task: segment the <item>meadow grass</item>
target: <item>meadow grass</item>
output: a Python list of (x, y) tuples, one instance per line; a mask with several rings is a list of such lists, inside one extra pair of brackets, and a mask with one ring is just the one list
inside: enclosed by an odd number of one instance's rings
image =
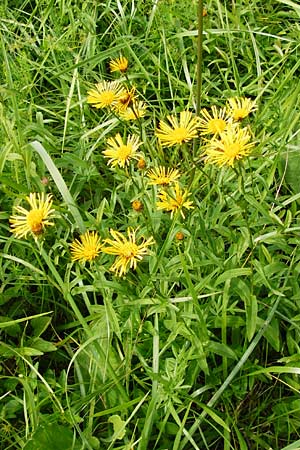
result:
[[(300, 192), (299, 135), (300, 102), (299, 67), (299, 6), (293, 1), (208, 0), (204, 4), (203, 41), (197, 41), (200, 3), (177, 0), (97, 1), (89, 0), (4, 0), (1, 5), (0, 164), (0, 244), (0, 326), (1, 332), (0, 449), (205, 450), (300, 449), (300, 369), (299, 206)], [(198, 130), (183, 142), (164, 142), (162, 124), (186, 111), (192, 122), (202, 108), (227, 108), (229, 98), (249, 98), (257, 107), (240, 122), (229, 121), (227, 136), (243, 127), (253, 147), (239, 159), (219, 165), (211, 159), (208, 146), (212, 145), (219, 159), (223, 142)], [(128, 121), (117, 108), (95, 108), (90, 93), (103, 82), (117, 81), (146, 106), (145, 114)], [(33, 230), (34, 217), (26, 235), (17, 235), (12, 218), (24, 214), (31, 193), (49, 207), (49, 225)], [(172, 187), (151, 184), (150, 173), (160, 167), (179, 171)], [(128, 160), (112, 156), (119, 132), (125, 151), (131, 135), (137, 147)], [(109, 63), (122, 55), (129, 61), (128, 70), (112, 73)], [(182, 125), (175, 139), (182, 139)], [(128, 107), (137, 104), (129, 97)]]

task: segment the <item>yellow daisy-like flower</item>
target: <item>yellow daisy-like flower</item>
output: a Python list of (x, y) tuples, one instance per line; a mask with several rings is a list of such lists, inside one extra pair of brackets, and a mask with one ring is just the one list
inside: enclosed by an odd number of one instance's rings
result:
[(113, 108), (122, 97), (125, 93), (125, 90), (119, 82), (115, 81), (111, 82), (103, 81), (96, 84), (94, 89), (89, 90), (88, 93), (87, 102), (93, 106), (98, 109), (109, 107)]
[(232, 97), (234, 98), (229, 98), (227, 101), (227, 109), (228, 115), (237, 121), (241, 120), (246, 117), (252, 112), (256, 110), (257, 108), (256, 102), (248, 98), (242, 98)]
[(200, 134), (204, 135), (211, 134), (215, 135), (220, 133), (224, 131), (228, 127), (229, 121), (229, 117), (226, 108), (218, 109), (214, 104), (211, 108), (211, 115), (206, 108), (202, 109), (200, 113), (202, 117), (200, 117), (199, 122)]
[(16, 206), (15, 210), (17, 214), (11, 216), (9, 220), (11, 225), (10, 231), (18, 238), (26, 237), (28, 233), (32, 233), (36, 237), (41, 234), (46, 226), (53, 226), (54, 224), (51, 220), (55, 211), (52, 208), (52, 195), (50, 194), (45, 195), (44, 193), (31, 193), (26, 198), (26, 199), (32, 209), (28, 210), (20, 206)]
[(120, 113), (125, 112), (127, 108), (131, 108), (133, 104), (133, 103), (137, 101), (137, 97), (135, 93), (136, 92), (136, 88), (134, 87), (130, 90), (126, 89), (115, 105), (114, 108), (116, 112), (116, 113)]
[(156, 204), (158, 210), (165, 210), (171, 212), (171, 218), (175, 212), (180, 211), (183, 218), (185, 218), (184, 214), (182, 210), (183, 208), (190, 209), (194, 208), (192, 207), (193, 202), (186, 199), (191, 195), (187, 190), (181, 189), (178, 183), (176, 183), (175, 188), (169, 191), (161, 191), (158, 195), (159, 200)]
[(240, 128), (236, 126), (220, 134), (219, 139), (211, 139), (204, 150), (206, 157), (206, 162), (216, 164), (219, 166), (229, 166), (233, 167), (235, 161), (247, 156), (251, 153), (252, 149), (256, 143), (250, 142), (251, 136), (247, 128)]
[(88, 231), (81, 235), (80, 234), (80, 239), (75, 239), (70, 246), (71, 253), (73, 261), (79, 261), (83, 262), (92, 261), (100, 254), (102, 248), (102, 244), (100, 242), (100, 237), (96, 231)]
[(120, 111), (118, 112), (120, 117), (121, 118), (126, 121), (129, 121), (136, 120), (145, 116), (147, 107), (145, 103), (142, 101), (138, 101), (134, 99), (130, 105), (130, 106), (125, 109), (126, 110)]
[(108, 138), (107, 142), (108, 148), (102, 152), (105, 158), (110, 158), (107, 163), (112, 165), (112, 167), (119, 165), (119, 167), (124, 168), (126, 164), (128, 166), (131, 159), (139, 159), (141, 155), (137, 151), (142, 142), (140, 142), (139, 137), (132, 135), (127, 137), (127, 141), (125, 144), (119, 132), (115, 137)]
[(120, 57), (110, 61), (109, 63), (110, 71), (113, 72), (120, 71), (118, 72), (124, 73), (127, 71), (128, 67), (128, 61), (124, 56), (120, 56)]
[(127, 237), (123, 234), (117, 231), (111, 229), (110, 233), (114, 240), (110, 239), (106, 239), (104, 242), (110, 246), (104, 247), (102, 251), (108, 254), (116, 255), (117, 257), (114, 263), (111, 267), (110, 270), (116, 273), (116, 275), (121, 276), (125, 274), (130, 269), (136, 269), (137, 263), (142, 260), (144, 256), (148, 254), (148, 247), (154, 243), (153, 236), (148, 239), (142, 238), (142, 243), (137, 244), (136, 234), (137, 230), (129, 227), (127, 230)]
[(156, 130), (155, 134), (159, 139), (162, 146), (169, 147), (177, 144), (181, 144), (189, 141), (198, 136), (199, 120), (198, 118), (193, 117), (191, 112), (187, 111), (182, 111), (180, 114), (179, 122), (177, 117), (171, 115), (167, 116), (167, 119), (171, 125), (170, 125), (163, 121), (159, 121), (159, 126)]
[(160, 166), (160, 167), (155, 168), (148, 171), (147, 176), (151, 181), (148, 182), (149, 185), (155, 185), (166, 186), (171, 184), (175, 182), (180, 176), (180, 172), (176, 169), (163, 167), (164, 166)]

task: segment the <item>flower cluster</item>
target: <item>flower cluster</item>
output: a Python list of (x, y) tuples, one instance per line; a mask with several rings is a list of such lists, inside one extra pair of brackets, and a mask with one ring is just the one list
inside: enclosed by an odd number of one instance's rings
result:
[[(254, 144), (251, 140), (250, 128), (241, 126), (242, 121), (252, 112), (257, 109), (255, 102), (247, 98), (230, 98), (222, 109), (212, 105), (210, 113), (206, 108), (201, 110), (200, 117), (196, 117), (186, 109), (175, 115), (168, 115), (166, 120), (160, 120), (155, 130), (155, 135), (161, 150), (170, 147), (186, 146), (193, 139), (202, 137), (205, 144), (203, 152), (206, 162), (224, 166), (233, 166), (236, 161), (250, 154)], [(137, 169), (142, 172), (142, 182), (146, 190), (148, 186), (155, 192), (156, 198), (155, 206), (157, 210), (166, 211), (176, 220), (179, 215), (185, 220), (185, 211), (194, 208), (189, 190), (185, 188), (181, 180), (182, 175), (179, 169), (155, 164), (148, 168), (141, 149), (144, 143), (137, 134), (129, 134), (125, 129), (123, 137), (120, 132), (107, 138), (106, 147), (102, 152), (103, 157), (107, 159), (107, 163), (113, 170), (117, 168), (126, 169), (126, 174), (133, 173), (129, 169), (131, 162), (135, 160)], [(138, 228), (128, 227), (126, 233), (111, 229), (109, 231), (110, 237), (102, 237), (94, 230), (84, 232), (70, 244), (71, 259), (82, 263), (92, 262), (101, 254), (114, 255), (115, 259), (110, 269), (118, 276), (123, 276), (131, 269), (135, 270), (139, 261), (149, 253), (149, 247), (154, 244), (153, 236), (147, 239), (139, 235)], [(146, 105), (138, 99), (136, 88), (126, 86), (120, 81), (102, 81), (88, 92), (87, 102), (97, 109), (107, 108), (111, 112), (125, 120), (134, 120), (145, 116)], [(26, 209), (19, 205), (15, 206), (15, 213), (10, 217), (11, 231), (16, 238), (25, 238), (30, 234), (36, 240), (42, 235), (46, 227), (54, 225), (55, 212), (51, 194), (31, 193), (26, 198), (30, 208)], [(126, 74), (128, 67), (128, 60), (121, 56), (109, 63), (110, 71), (123, 73), (129, 84)], [(137, 213), (144, 213), (144, 205), (138, 198), (131, 202), (132, 209)], [(183, 239), (183, 235), (176, 239)], [(146, 137), (141, 133), (142, 139)]]
[[(255, 143), (251, 141), (252, 137), (249, 127), (241, 127), (241, 121), (251, 113), (257, 109), (256, 103), (250, 99), (246, 98), (229, 98), (225, 107), (219, 109), (215, 106), (211, 106), (211, 114), (205, 108), (201, 110), (201, 116), (199, 121), (200, 125), (200, 133), (205, 143), (203, 154), (204, 154), (206, 163), (211, 163), (220, 166), (228, 166), (233, 167), (235, 162), (240, 159), (249, 155)], [(211, 134), (211, 139), (206, 138)]]
[[(134, 86), (129, 88), (129, 87), (120, 81), (107, 81), (103, 80), (95, 85), (94, 88), (89, 90), (87, 94), (87, 103), (98, 109), (107, 108), (125, 121), (135, 120), (144, 116), (146, 112), (146, 105), (143, 101), (139, 100)], [(110, 72), (117, 72), (126, 73), (128, 66), (128, 60), (122, 56), (109, 62)]]
[(80, 236), (80, 240), (76, 239), (70, 246), (73, 261), (77, 260), (82, 262), (94, 260), (101, 252), (117, 256), (110, 270), (119, 276), (125, 275), (129, 269), (136, 269), (137, 263), (142, 260), (144, 256), (148, 254), (148, 247), (154, 243), (153, 237), (146, 239), (142, 237), (140, 239), (140, 243), (138, 243), (137, 234), (137, 230), (130, 227), (127, 230), (127, 237), (121, 232), (111, 229), (110, 233), (113, 239), (107, 237), (101, 244), (101, 239), (97, 232), (93, 231), (88, 231)]
[[(115, 261), (110, 270), (114, 272), (119, 276), (123, 276), (129, 269), (136, 269), (137, 262), (142, 260), (144, 256), (148, 253), (148, 247), (154, 243), (154, 239), (151, 237), (147, 239), (141, 237), (141, 242), (138, 244), (137, 231), (129, 227), (127, 230), (127, 237), (115, 230), (110, 230), (110, 234), (114, 239), (107, 238), (102, 241), (97, 231), (88, 231), (81, 235), (71, 243), (70, 248), (72, 260), (82, 262), (91, 262), (97, 258), (101, 252), (117, 256)], [(29, 233), (36, 239), (44, 232), (46, 227), (55, 225), (52, 220), (55, 216), (55, 212), (52, 208), (52, 195), (41, 193), (31, 193), (26, 199), (30, 206), (29, 210), (19, 206), (15, 208), (18, 215), (12, 215), (10, 219), (11, 227), (11, 232), (18, 238), (26, 238)]]

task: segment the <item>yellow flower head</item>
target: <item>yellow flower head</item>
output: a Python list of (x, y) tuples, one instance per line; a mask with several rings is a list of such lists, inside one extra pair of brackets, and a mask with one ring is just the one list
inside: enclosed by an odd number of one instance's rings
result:
[(111, 72), (115, 72), (118, 71), (122, 73), (124, 73), (127, 71), (128, 67), (128, 61), (124, 56), (120, 56), (120, 57), (110, 61), (109, 65), (110, 69)]
[(80, 239), (75, 239), (70, 246), (71, 253), (73, 261), (79, 261), (83, 262), (92, 261), (100, 254), (102, 247), (98, 233), (95, 231), (88, 231), (81, 235), (80, 234)]
[(233, 167), (235, 161), (247, 156), (251, 153), (251, 150), (255, 144), (250, 142), (251, 136), (247, 128), (241, 128), (237, 127), (232, 127), (227, 131), (220, 134), (219, 139), (211, 139), (204, 150), (206, 157), (206, 162), (216, 164), (219, 166), (229, 166)]
[(159, 200), (156, 204), (158, 210), (165, 210), (171, 212), (171, 218), (175, 212), (180, 211), (183, 218), (185, 218), (184, 214), (182, 210), (184, 208), (188, 209), (192, 209), (193, 202), (186, 199), (191, 195), (187, 190), (181, 189), (178, 183), (176, 183), (175, 188), (173, 188), (169, 191), (161, 191), (158, 195)]
[(115, 106), (114, 105), (115, 112), (120, 114), (121, 113), (132, 107), (133, 103), (137, 101), (137, 97), (135, 93), (136, 92), (136, 88), (134, 86), (131, 90), (125, 89), (123, 94), (119, 99)]
[(137, 167), (140, 171), (141, 170), (145, 169), (147, 164), (146, 163), (145, 159), (143, 157), (139, 158), (139, 159), (137, 163)]
[(137, 101), (135, 98), (130, 105), (125, 110), (117, 111), (117, 112), (122, 120), (129, 121), (136, 120), (145, 116), (147, 107), (145, 103), (142, 101)]
[(98, 109), (109, 107), (113, 108), (118, 102), (120, 98), (124, 95), (125, 91), (121, 84), (116, 81), (111, 82), (103, 81), (96, 84), (94, 89), (89, 90), (88, 93), (87, 102), (93, 106)]
[(149, 185), (155, 185), (166, 186), (171, 184), (175, 182), (180, 176), (180, 172), (176, 169), (168, 168), (160, 166), (160, 167), (155, 168), (148, 171), (147, 176), (151, 181), (148, 182)]
[(156, 130), (155, 134), (159, 139), (162, 146), (168, 147), (190, 141), (192, 139), (198, 136), (199, 120), (198, 118), (193, 117), (191, 112), (187, 111), (181, 111), (180, 114), (179, 122), (177, 117), (170, 115), (166, 117), (171, 125), (163, 121), (159, 121), (159, 126)]
[(227, 109), (228, 115), (234, 119), (236, 121), (242, 120), (242, 119), (246, 117), (252, 112), (256, 110), (257, 108), (256, 102), (248, 98), (242, 98), (232, 97), (234, 98), (229, 98), (227, 101)]
[(137, 245), (136, 238), (136, 234), (137, 230), (129, 227), (127, 230), (127, 237), (123, 234), (117, 231), (111, 229), (110, 233), (113, 239), (106, 239), (104, 242), (110, 246), (103, 248), (103, 252), (117, 256), (115, 261), (110, 270), (116, 273), (116, 275), (121, 276), (125, 274), (130, 269), (136, 269), (137, 263), (142, 260), (144, 256), (148, 254), (148, 247), (154, 243), (154, 239), (152, 237), (147, 240), (143, 238), (141, 243)]
[(119, 132), (115, 137), (108, 138), (107, 142), (108, 148), (102, 152), (105, 158), (110, 158), (107, 163), (112, 165), (112, 167), (119, 165), (119, 167), (124, 168), (126, 164), (128, 166), (131, 159), (139, 159), (141, 155), (137, 151), (142, 142), (140, 142), (139, 137), (132, 135), (127, 137), (127, 141), (125, 144)]
[(137, 200), (132, 201), (131, 204), (133, 210), (137, 212), (141, 212), (142, 211), (144, 207), (142, 202), (141, 201), (136, 199)]
[(214, 104), (211, 108), (211, 115), (205, 108), (201, 110), (200, 114), (201, 116), (199, 120), (200, 126), (199, 125), (200, 130), (200, 134), (204, 135), (211, 134), (215, 135), (220, 133), (224, 131), (228, 127), (229, 121), (229, 117), (227, 113), (226, 108), (218, 109)]
[(45, 195), (44, 193), (31, 193), (26, 198), (26, 199), (32, 209), (28, 210), (20, 206), (16, 206), (15, 210), (17, 214), (10, 217), (11, 228), (10, 231), (18, 238), (26, 237), (28, 233), (32, 233), (36, 237), (42, 233), (45, 227), (54, 225), (55, 224), (48, 219), (53, 219), (54, 209), (51, 209), (52, 205), (52, 195), (50, 194)]

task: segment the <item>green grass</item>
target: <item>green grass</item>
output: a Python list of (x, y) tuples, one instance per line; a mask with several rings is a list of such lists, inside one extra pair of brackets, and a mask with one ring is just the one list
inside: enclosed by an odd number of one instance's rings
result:
[[(223, 106), (230, 96), (256, 97), (259, 109), (244, 121), (251, 126), (256, 145), (251, 155), (232, 169), (204, 164), (198, 139), (179, 148), (162, 149), (154, 133), (159, 121), (186, 108), (195, 112), (197, 100), (197, 4), (174, 0), (123, 2), (115, 1), (101, 2), (78, 0), (23, 1), (9, 0), (0, 5), (1, 59), (0, 84), (0, 243), (0, 358), (0, 449), (193, 450), (225, 450), (300, 449), (299, 379), (300, 293), (299, 207), (300, 189), (299, 166), (299, 7), (294, 1), (206, 1), (204, 23), (201, 107)], [(132, 164), (128, 170), (110, 168), (102, 154), (107, 139), (118, 132), (141, 135), (147, 168), (159, 165), (178, 168), (182, 174), (181, 182), (191, 193), (194, 208), (185, 211), (185, 218), (155, 209), (157, 189), (147, 185), (145, 173)], [(123, 278), (115, 277), (109, 270), (114, 258), (103, 253), (93, 265), (71, 262), (69, 244), (85, 230), (96, 230), (106, 239), (110, 228), (124, 232), (128, 226), (139, 228), (139, 234), (156, 239), (151, 253)], [(138, 122), (123, 122), (105, 110), (92, 108), (86, 101), (87, 93), (98, 81), (118, 78), (109, 72), (108, 62), (122, 53), (129, 61), (128, 78), (147, 105), (147, 115)], [(23, 204), (29, 192), (53, 193), (56, 215), (54, 227), (48, 227), (42, 239), (16, 239), (9, 230), (9, 219), (15, 205)], [(144, 203), (143, 213), (134, 212), (130, 203), (137, 198)], [(175, 239), (178, 231), (184, 234), (183, 241)]]

